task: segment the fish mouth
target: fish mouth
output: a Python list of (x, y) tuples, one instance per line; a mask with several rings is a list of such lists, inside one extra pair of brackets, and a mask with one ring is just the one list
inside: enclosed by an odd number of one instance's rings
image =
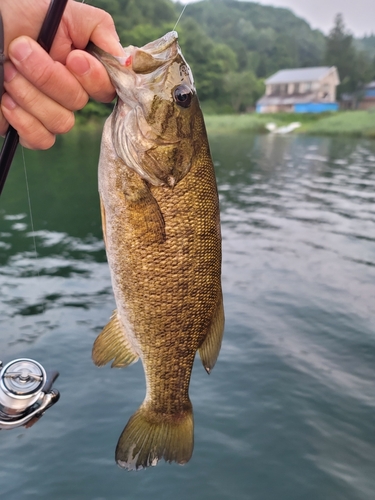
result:
[(163, 99), (172, 100), (171, 89), (179, 84), (186, 83), (195, 92), (194, 80), (191, 71), (184, 58), (178, 43), (178, 35), (177, 31), (170, 31), (160, 38), (147, 44), (140, 48), (131, 45), (123, 48), (123, 56), (116, 57), (102, 50), (91, 42), (87, 45), (86, 50), (103, 64), (120, 98), (125, 102), (133, 99), (137, 90), (149, 90)]
[(91, 42), (86, 46), (86, 51), (98, 59), (106, 68), (113, 82), (116, 86), (117, 76), (119, 71), (126, 74), (132, 71), (136, 74), (141, 74), (146, 75), (154, 72), (160, 68), (171, 63), (177, 57), (180, 52), (178, 44), (178, 32), (172, 31), (157, 40), (151, 42), (140, 48), (132, 46), (123, 48), (124, 56), (114, 56), (104, 51)]
[(161, 54), (173, 46), (178, 39), (178, 33), (175, 31), (171, 31), (162, 37), (156, 40), (149, 43), (142, 47), (143, 50), (146, 51), (152, 55), (157, 55)]

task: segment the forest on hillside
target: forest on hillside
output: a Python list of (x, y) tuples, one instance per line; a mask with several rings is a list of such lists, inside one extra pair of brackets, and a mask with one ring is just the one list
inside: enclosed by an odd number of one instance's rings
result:
[[(328, 65), (334, 65), (338, 68), (341, 80), (338, 93), (359, 91), (365, 83), (375, 79), (375, 34), (356, 41), (346, 27), (342, 16), (338, 15), (328, 36), (317, 30), (313, 30), (306, 21), (294, 15), (289, 9), (266, 6), (246, 1), (230, 0), (203, 0), (188, 5), (177, 28), (183, 53), (193, 71), (199, 96), (206, 110), (213, 112), (238, 112), (252, 106), (264, 91), (264, 80), (279, 69)], [(141, 46), (173, 29), (178, 18), (184, 7), (181, 3), (170, 0), (90, 0), (89, 3), (104, 9), (113, 16), (122, 44)], [(93, 103), (87, 107), (86, 114), (101, 112), (99, 107)]]

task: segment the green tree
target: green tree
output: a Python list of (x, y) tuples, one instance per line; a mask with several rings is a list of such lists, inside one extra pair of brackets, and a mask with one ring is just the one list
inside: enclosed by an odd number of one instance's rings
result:
[(356, 79), (354, 74), (355, 68), (356, 52), (353, 41), (353, 36), (346, 29), (342, 14), (337, 14), (334, 26), (327, 37), (326, 46), (325, 63), (330, 66), (335, 66), (338, 70), (341, 81), (341, 84), (338, 90), (339, 94), (343, 92), (348, 92), (356, 90)]
[(363, 37), (363, 38), (356, 40), (356, 42), (358, 50), (361, 50), (367, 53), (370, 57), (370, 58), (374, 58), (375, 56), (375, 34), (371, 34), (373, 35), (368, 35)]
[(342, 14), (337, 14), (334, 26), (328, 36), (326, 46), (325, 63), (331, 66), (336, 66), (338, 70), (341, 81), (338, 91), (339, 95), (344, 92), (354, 92), (360, 90), (366, 82), (370, 81), (374, 76), (374, 65), (369, 56), (363, 51), (357, 50), (352, 34), (346, 29)]
[(225, 44), (216, 44), (212, 40), (195, 20), (187, 17), (179, 26), (180, 42), (183, 49), (184, 56), (191, 67), (200, 99), (205, 100), (210, 99), (218, 103), (222, 101), (225, 93), (223, 86), (224, 75), (229, 71), (234, 71), (237, 67), (237, 62), (235, 53)]
[[(290, 10), (261, 5), (253, 2), (230, 0), (207, 0), (190, 4), (185, 12), (184, 17), (191, 17), (195, 19), (211, 39), (217, 43), (226, 43), (236, 54), (239, 67), (243, 70), (250, 70), (255, 71), (258, 77), (266, 77), (276, 71), (285, 67), (301, 67), (321, 65), (324, 56), (325, 38), (321, 31), (311, 29), (307, 22), (295, 16)], [(257, 55), (249, 58), (250, 52)]]
[[(95, 0), (88, 2), (91, 4), (106, 11), (112, 15), (112, 16), (116, 16), (120, 14), (121, 12), (121, 5), (119, 0)], [(124, 7), (124, 2), (122, 2), (122, 3)]]
[(230, 72), (225, 75), (224, 80), (224, 88), (227, 93), (229, 102), (230, 102), (234, 111), (238, 112), (242, 112), (249, 108), (254, 106), (256, 101), (264, 92), (264, 85), (262, 81), (258, 79), (253, 71), (244, 71), (242, 72)]
[(137, 24), (131, 29), (125, 29), (120, 32), (121, 43), (125, 46), (132, 45), (140, 47), (154, 40), (159, 38), (165, 34), (170, 28), (168, 25), (163, 25), (155, 26), (151, 24), (147, 23), (148, 24)]

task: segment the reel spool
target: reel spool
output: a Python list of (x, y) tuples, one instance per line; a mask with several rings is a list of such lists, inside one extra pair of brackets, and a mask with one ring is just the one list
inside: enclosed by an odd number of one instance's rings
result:
[(10, 362), (3, 367), (1, 360), (0, 363), (0, 368), (2, 368), (0, 374), (0, 429), (12, 429), (22, 426), (29, 427), (35, 423), (44, 413), (49, 408), (57, 402), (60, 396), (59, 392), (51, 387), (59, 374), (58, 372), (46, 372), (41, 364), (33, 360), (25, 358), (20, 358)]

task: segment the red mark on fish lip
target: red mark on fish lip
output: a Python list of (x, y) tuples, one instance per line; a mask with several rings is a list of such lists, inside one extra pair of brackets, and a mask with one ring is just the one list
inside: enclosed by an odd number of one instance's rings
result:
[(125, 64), (123, 64), (127, 67), (131, 66), (132, 62), (132, 56), (130, 56), (125, 60)]

